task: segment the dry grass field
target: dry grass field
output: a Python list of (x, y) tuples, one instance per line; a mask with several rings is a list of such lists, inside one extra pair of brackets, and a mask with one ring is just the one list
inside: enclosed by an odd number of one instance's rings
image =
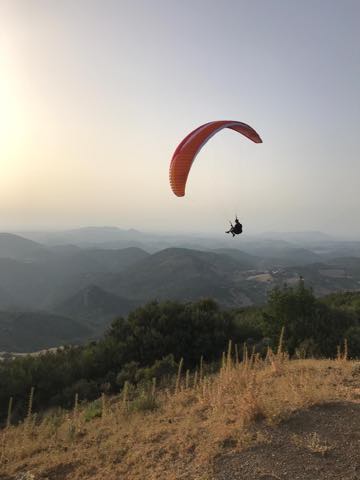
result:
[(239, 362), (229, 353), (224, 355), (220, 373), (204, 377), (200, 371), (194, 374), (180, 375), (168, 389), (157, 390), (155, 383), (137, 400), (131, 401), (126, 388), (118, 397), (101, 397), (96, 406), (75, 403), (73, 411), (49, 412), (41, 418), (32, 412), (30, 406), (27, 419), (18, 426), (9, 425), (0, 432), (0, 480), (77, 480), (81, 479), (98, 480), (170, 480), (295, 479), (360, 479), (360, 462), (357, 458), (360, 438), (360, 365), (340, 355), (336, 360), (290, 359), (280, 351), (275, 355), (270, 350), (265, 361), (253, 354)]

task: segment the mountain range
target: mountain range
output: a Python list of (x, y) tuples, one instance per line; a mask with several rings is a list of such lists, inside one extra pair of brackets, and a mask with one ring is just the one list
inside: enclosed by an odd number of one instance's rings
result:
[[(360, 290), (360, 242), (335, 240), (317, 232), (287, 235), (279, 239), (273, 234), (253, 238), (241, 237), (232, 242), (227, 239), (166, 236), (140, 233), (134, 230), (126, 231), (114, 228), (93, 228), (53, 233), (40, 232), (29, 234), (29, 238), (9, 233), (0, 233), (0, 330), (2, 334), (1, 350), (25, 351), (98, 337), (116, 316), (126, 315), (136, 307), (154, 299), (165, 300), (193, 301), (205, 297), (213, 297), (221, 306), (231, 308), (265, 303), (268, 291), (276, 285), (293, 284), (302, 276), (307, 284), (312, 286), (317, 296), (341, 290)], [(24, 323), (31, 329), (31, 324), (36, 329), (39, 342), (32, 335), (24, 336)], [(60, 331), (52, 327), (57, 324), (61, 325)], [(15, 341), (21, 337), (25, 341)], [(51, 330), (54, 338), (48, 335)]]

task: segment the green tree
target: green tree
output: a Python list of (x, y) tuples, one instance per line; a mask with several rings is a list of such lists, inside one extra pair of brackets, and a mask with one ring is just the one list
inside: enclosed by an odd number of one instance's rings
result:
[(358, 325), (353, 325), (355, 326), (351, 326), (345, 333), (344, 336), (347, 340), (348, 344), (348, 353), (350, 358), (360, 358), (360, 326)]
[(315, 298), (312, 289), (306, 288), (303, 279), (300, 279), (298, 285), (294, 287), (275, 288), (270, 294), (267, 305), (263, 313), (264, 327), (264, 333), (270, 337), (275, 345), (279, 337), (282, 327), (285, 327), (285, 344), (290, 355), (294, 354), (296, 348), (305, 343), (310, 343), (314, 352), (319, 355), (332, 356), (336, 354), (336, 347), (341, 341), (345, 332), (354, 322), (354, 318), (345, 312), (332, 309)]

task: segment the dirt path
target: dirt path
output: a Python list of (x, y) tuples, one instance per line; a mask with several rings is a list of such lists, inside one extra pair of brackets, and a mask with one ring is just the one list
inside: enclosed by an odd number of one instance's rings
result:
[(231, 454), (218, 458), (215, 464), (215, 480), (283, 480), (287, 479), (296, 480), (360, 480), (360, 403), (342, 402), (315, 406), (308, 410), (298, 412), (289, 419), (272, 428), (262, 428), (261, 432), (265, 434), (264, 442), (254, 447), (239, 453)]

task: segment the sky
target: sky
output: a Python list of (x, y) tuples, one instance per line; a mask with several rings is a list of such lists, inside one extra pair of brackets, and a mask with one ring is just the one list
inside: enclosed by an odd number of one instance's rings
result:
[[(360, 148), (358, 131), (360, 123), (360, 2), (356, 0), (222, 0), (0, 0), (0, 231), (71, 228), (89, 225), (109, 225), (150, 231), (223, 233), (229, 219), (237, 213), (244, 224), (244, 232), (321, 230), (355, 237), (360, 235), (359, 210)], [(263, 144), (257, 145), (232, 131), (224, 130), (211, 139), (197, 156), (190, 173), (185, 198), (176, 198), (169, 187), (168, 173), (171, 157), (177, 145), (191, 130), (208, 121), (223, 119), (236, 120), (251, 124), (263, 138)]]

